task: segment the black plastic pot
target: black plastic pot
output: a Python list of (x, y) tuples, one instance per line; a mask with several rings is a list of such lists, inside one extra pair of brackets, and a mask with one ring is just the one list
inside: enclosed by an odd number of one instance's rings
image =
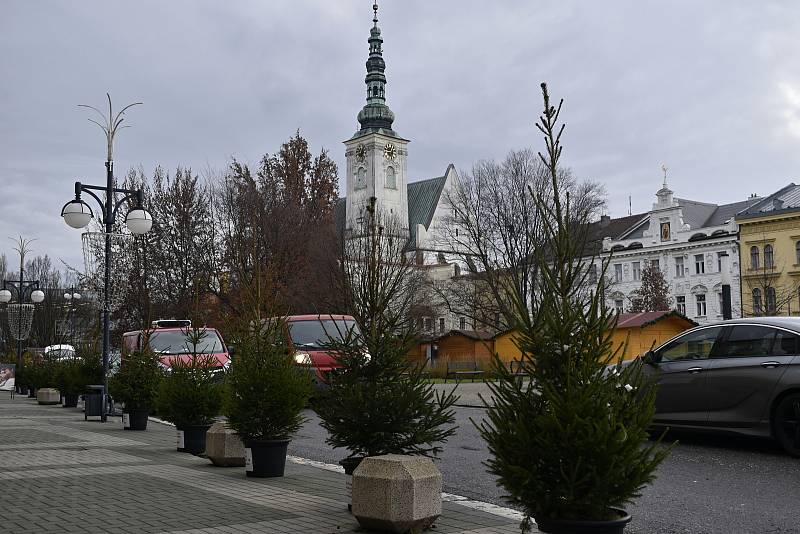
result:
[(133, 410), (127, 411), (127, 410), (123, 412), (124, 430), (142, 431), (146, 430), (147, 426), (149, 411), (147, 410)]
[(625, 527), (631, 520), (631, 516), (624, 510), (612, 507), (611, 510), (618, 515), (618, 519), (604, 520), (557, 520), (536, 518), (536, 523), (539, 531), (550, 534), (623, 534)]
[(205, 450), (206, 440), (206, 433), (210, 427), (210, 425), (187, 425), (180, 428), (183, 432), (184, 444), (183, 450), (180, 448), (177, 449), (181, 452), (186, 452), (196, 455), (203, 454)]
[(348, 501), (348, 511), (352, 513), (352, 476), (355, 470), (360, 464), (365, 457), (363, 456), (354, 456), (343, 459), (339, 463), (344, 469), (346, 476), (346, 494)]
[(288, 444), (290, 439), (280, 440), (250, 441), (245, 442), (246, 476), (251, 477), (280, 477), (284, 475)]
[(63, 394), (63, 407), (68, 408), (77, 408), (78, 399), (79, 395), (75, 394)]

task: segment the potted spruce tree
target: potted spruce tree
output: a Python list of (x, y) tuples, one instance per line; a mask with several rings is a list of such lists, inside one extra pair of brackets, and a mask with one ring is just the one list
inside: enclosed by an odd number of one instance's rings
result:
[(224, 411), (230, 427), (235, 430), (244, 442), (246, 458), (246, 475), (250, 477), (281, 477), (284, 473), (288, 442), (304, 422), (302, 411), (308, 403), (312, 388), (310, 376), (296, 365), (286, 343), (282, 330), (282, 320), (262, 321), (257, 317), (253, 324), (262, 324), (261, 328), (246, 327), (243, 332), (235, 336), (236, 344), (235, 356), (226, 374)]
[(436, 391), (433, 384), (424, 376), (422, 367), (411, 363), (408, 356), (415, 341), (415, 331), (410, 309), (423, 281), (403, 252), (402, 227), (394, 217), (375, 212), (374, 203), (368, 206), (368, 216), (359, 231), (362, 238), (347, 240), (341, 264), (339, 292), (345, 297), (347, 308), (359, 327), (329, 333), (328, 349), (341, 367), (330, 376), (328, 387), (313, 405), (329, 435), (326, 442), (334, 447), (347, 449), (350, 455), (340, 462), (349, 477), (365, 457), (392, 454), (436, 456), (442, 445), (455, 431), (453, 406), (458, 398), (452, 390), (448, 395)]
[(119, 371), (110, 379), (110, 391), (115, 400), (123, 403), (123, 425), (124, 429), (141, 431), (146, 430), (149, 414), (154, 407), (155, 399), (163, 374), (158, 357), (151, 351), (146, 349), (126, 354), (122, 359)]
[(82, 360), (75, 358), (68, 358), (70, 359), (54, 363), (58, 379), (58, 385), (63, 397), (63, 406), (73, 408), (77, 407), (78, 399), (85, 386)]
[(198, 353), (197, 349), (205, 333), (201, 328), (188, 328), (186, 334), (189, 357), (185, 359), (178, 357), (171, 359), (169, 370), (159, 386), (156, 398), (156, 407), (159, 414), (166, 420), (175, 424), (177, 431), (177, 450), (197, 455), (204, 453), (206, 433), (220, 412), (222, 400), (222, 388), (217, 377), (216, 360), (213, 355)]
[(537, 126), (545, 137), (546, 151), (540, 156), (548, 168), (550, 190), (547, 198), (528, 191), (542, 225), (545, 246), (540, 248), (535, 258), (535, 296), (518, 296), (512, 321), (518, 332), (517, 342), (523, 354), (522, 368), (532, 379), (523, 383), (495, 357), (494, 366), (499, 380), (489, 384), (495, 401), (487, 406), (487, 420), (477, 425), (493, 456), (486, 464), (506, 491), (510, 501), (524, 511), (523, 531), (529, 531), (535, 521), (539, 531), (553, 533), (621, 533), (631, 518), (623, 509), (653, 477), (655, 469), (669, 451), (657, 441), (649, 444), (647, 430), (654, 413), (655, 386), (645, 379), (639, 364), (624, 365), (619, 361), (622, 349), (613, 350), (612, 337), (617, 315), (605, 305), (605, 275), (593, 283), (587, 253), (589, 213), (567, 194), (558, 164), (561, 153), (560, 137), (564, 126), (557, 126), (561, 103), (556, 109), (550, 102), (546, 84), (542, 84), (544, 111)]

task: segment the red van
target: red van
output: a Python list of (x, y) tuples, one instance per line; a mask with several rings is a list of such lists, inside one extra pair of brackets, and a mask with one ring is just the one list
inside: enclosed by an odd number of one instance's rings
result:
[(160, 361), (164, 368), (169, 369), (174, 361), (179, 360), (189, 362), (192, 356), (192, 352), (213, 358), (213, 367), (220, 370), (227, 369), (230, 363), (229, 351), (220, 334), (216, 329), (204, 327), (198, 330), (204, 334), (195, 348), (188, 337), (192, 322), (188, 320), (159, 320), (152, 323), (152, 328), (149, 332), (141, 330), (123, 333), (123, 354), (147, 348), (160, 355)]
[(323, 348), (331, 339), (342, 339), (350, 330), (355, 329), (356, 333), (361, 333), (353, 317), (346, 315), (329, 315), (297, 315), (285, 317), (285, 329), (286, 339), (290, 348), (293, 352), (296, 364), (308, 368), (312, 373), (315, 388), (320, 389), (326, 387), (327, 375), (331, 370), (340, 367), (331, 353)]

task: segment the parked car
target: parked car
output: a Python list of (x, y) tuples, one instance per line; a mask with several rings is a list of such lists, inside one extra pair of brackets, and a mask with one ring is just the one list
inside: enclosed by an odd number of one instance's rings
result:
[(324, 314), (322, 315), (296, 315), (286, 317), (284, 322), (286, 339), (297, 365), (307, 369), (311, 374), (316, 389), (325, 389), (327, 382), (327, 376), (332, 370), (340, 367), (335, 358), (325, 347), (331, 339), (341, 340), (352, 329), (359, 333), (358, 327), (353, 317), (346, 315), (336, 315)]
[(54, 361), (58, 361), (69, 360), (75, 358), (76, 352), (74, 346), (67, 344), (59, 344), (55, 345), (50, 345), (44, 348), (44, 354), (47, 359)]
[(190, 338), (191, 324), (190, 320), (160, 320), (152, 322), (152, 330), (140, 330), (123, 333), (122, 354), (147, 348), (158, 354), (162, 366), (166, 369), (170, 369), (173, 363), (178, 360), (189, 363), (193, 352), (211, 358), (213, 367), (220, 370), (227, 368), (230, 363), (230, 352), (217, 329), (204, 327), (198, 330), (202, 334), (195, 347)]
[(641, 356), (645, 373), (655, 379), (658, 385), (654, 426), (705, 429), (757, 436), (772, 437), (790, 454), (800, 457), (800, 318), (778, 317), (763, 317), (733, 320), (697, 327), (678, 335), (656, 349)]

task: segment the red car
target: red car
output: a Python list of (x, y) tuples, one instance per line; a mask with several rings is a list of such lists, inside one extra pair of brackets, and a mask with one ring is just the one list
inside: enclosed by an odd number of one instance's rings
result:
[(332, 339), (342, 339), (350, 330), (355, 329), (356, 333), (360, 333), (353, 317), (346, 315), (294, 315), (285, 318), (285, 329), (286, 339), (293, 354), (297, 365), (306, 367), (311, 372), (315, 388), (320, 389), (326, 387), (327, 375), (331, 370), (340, 367), (331, 353), (323, 348)]
[(148, 348), (160, 355), (160, 361), (164, 368), (169, 369), (174, 361), (179, 360), (187, 363), (191, 360), (193, 352), (213, 359), (213, 368), (218, 369), (226, 369), (230, 363), (229, 351), (220, 334), (216, 329), (203, 327), (198, 330), (202, 335), (195, 347), (188, 336), (192, 331), (190, 320), (160, 320), (152, 322), (152, 328), (149, 332), (141, 330), (123, 333), (123, 354)]

